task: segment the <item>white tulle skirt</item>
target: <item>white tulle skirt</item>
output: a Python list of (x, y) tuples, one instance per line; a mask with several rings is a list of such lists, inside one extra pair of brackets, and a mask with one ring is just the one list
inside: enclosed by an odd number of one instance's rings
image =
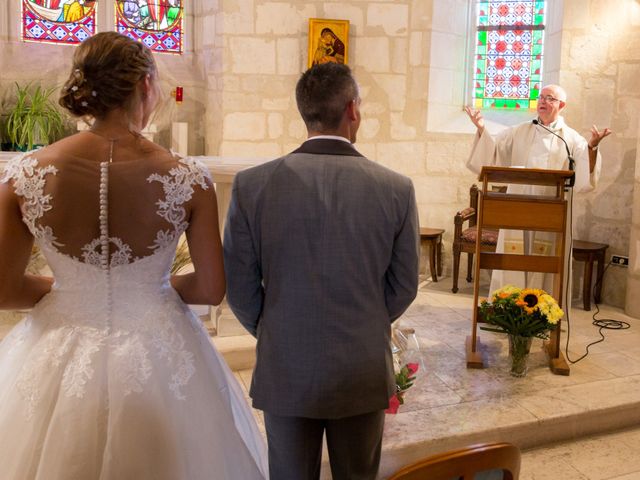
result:
[(178, 301), (156, 306), (136, 319), (112, 313), (114, 320), (106, 327), (102, 319), (79, 318), (55, 307), (55, 294), (50, 294), (0, 343), (0, 479), (5, 480), (136, 480), (263, 479), (268, 477), (266, 446), (240, 388), (220, 354), (215, 350), (199, 320)]

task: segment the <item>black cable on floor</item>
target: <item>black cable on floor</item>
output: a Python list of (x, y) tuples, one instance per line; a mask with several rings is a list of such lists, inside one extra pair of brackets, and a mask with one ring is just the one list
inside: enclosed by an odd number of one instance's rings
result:
[(594, 345), (602, 342), (606, 339), (602, 330), (622, 330), (630, 328), (630, 323), (623, 321), (609, 318), (597, 319), (596, 317), (600, 312), (598, 304), (595, 300), (595, 293), (599, 285), (600, 285), (607, 270), (613, 264), (609, 262), (597, 280), (591, 292), (594, 298), (594, 303), (596, 310), (592, 316), (592, 325), (598, 327), (598, 332), (601, 338), (586, 345), (584, 354), (575, 360), (570, 360), (568, 349), (570, 333), (570, 327), (569, 312), (570, 308), (567, 309), (567, 338), (565, 350), (565, 355), (568, 361), (572, 364), (577, 363), (586, 357), (589, 353), (589, 348)]
[[(570, 359), (568, 350), (570, 335), (570, 315), (571, 303), (568, 290), (570, 281), (566, 281), (565, 290), (564, 301), (567, 306), (566, 311), (567, 334), (566, 336), (565, 355), (568, 362), (572, 364), (577, 363), (586, 357), (589, 353), (589, 348), (594, 345), (602, 342), (606, 339), (602, 330), (621, 330), (630, 328), (630, 324), (626, 322), (609, 318), (599, 319), (595, 318), (600, 312), (598, 304), (595, 300), (595, 294), (596, 290), (601, 283), (606, 272), (612, 263), (610, 261), (597, 279), (591, 293), (594, 298), (594, 302), (596, 309), (592, 317), (592, 325), (599, 328), (598, 332), (601, 338), (586, 345), (584, 354), (575, 360)], [(573, 191), (570, 191), (569, 205), (569, 231), (571, 236), (573, 232), (572, 228), (573, 204)], [(567, 278), (571, 271), (569, 267), (572, 257), (572, 248), (571, 246), (567, 255), (567, 262), (566, 266)], [(571, 237), (569, 243), (570, 247), (572, 244), (573, 238)]]

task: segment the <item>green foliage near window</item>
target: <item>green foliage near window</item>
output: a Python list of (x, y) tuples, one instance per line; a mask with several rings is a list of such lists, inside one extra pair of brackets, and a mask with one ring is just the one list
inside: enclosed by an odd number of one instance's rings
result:
[(30, 84), (23, 86), (16, 83), (16, 92), (17, 96), (16, 103), (9, 113), (6, 125), (7, 138), (14, 148), (23, 151), (27, 151), (39, 146), (49, 144), (61, 136), (64, 130), (65, 118), (50, 98), (56, 88), (43, 88), (39, 85), (34, 87)]

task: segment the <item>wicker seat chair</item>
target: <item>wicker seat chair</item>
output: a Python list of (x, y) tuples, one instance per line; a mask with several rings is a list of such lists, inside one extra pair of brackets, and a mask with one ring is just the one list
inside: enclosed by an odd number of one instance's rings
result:
[[(467, 253), (467, 274), (466, 278), (467, 282), (472, 282), (473, 263), (476, 245), (477, 231), (476, 222), (477, 224), (478, 187), (474, 184), (470, 189), (470, 198), (469, 207), (456, 213), (454, 220), (453, 244), (452, 248), (453, 256), (453, 282), (452, 293), (458, 293), (458, 281), (460, 266), (460, 259), (461, 253)], [(486, 229), (481, 232), (481, 251), (495, 252), (497, 243), (498, 234), (498, 230), (492, 230)], [(493, 189), (499, 192), (506, 193), (506, 187), (500, 186)], [(464, 227), (468, 221), (467, 228)]]

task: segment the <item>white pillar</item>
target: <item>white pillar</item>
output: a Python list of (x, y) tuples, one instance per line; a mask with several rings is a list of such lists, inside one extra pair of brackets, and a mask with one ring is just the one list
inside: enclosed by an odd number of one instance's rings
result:
[(188, 156), (188, 122), (172, 122), (171, 127), (171, 149), (176, 153), (184, 157)]

